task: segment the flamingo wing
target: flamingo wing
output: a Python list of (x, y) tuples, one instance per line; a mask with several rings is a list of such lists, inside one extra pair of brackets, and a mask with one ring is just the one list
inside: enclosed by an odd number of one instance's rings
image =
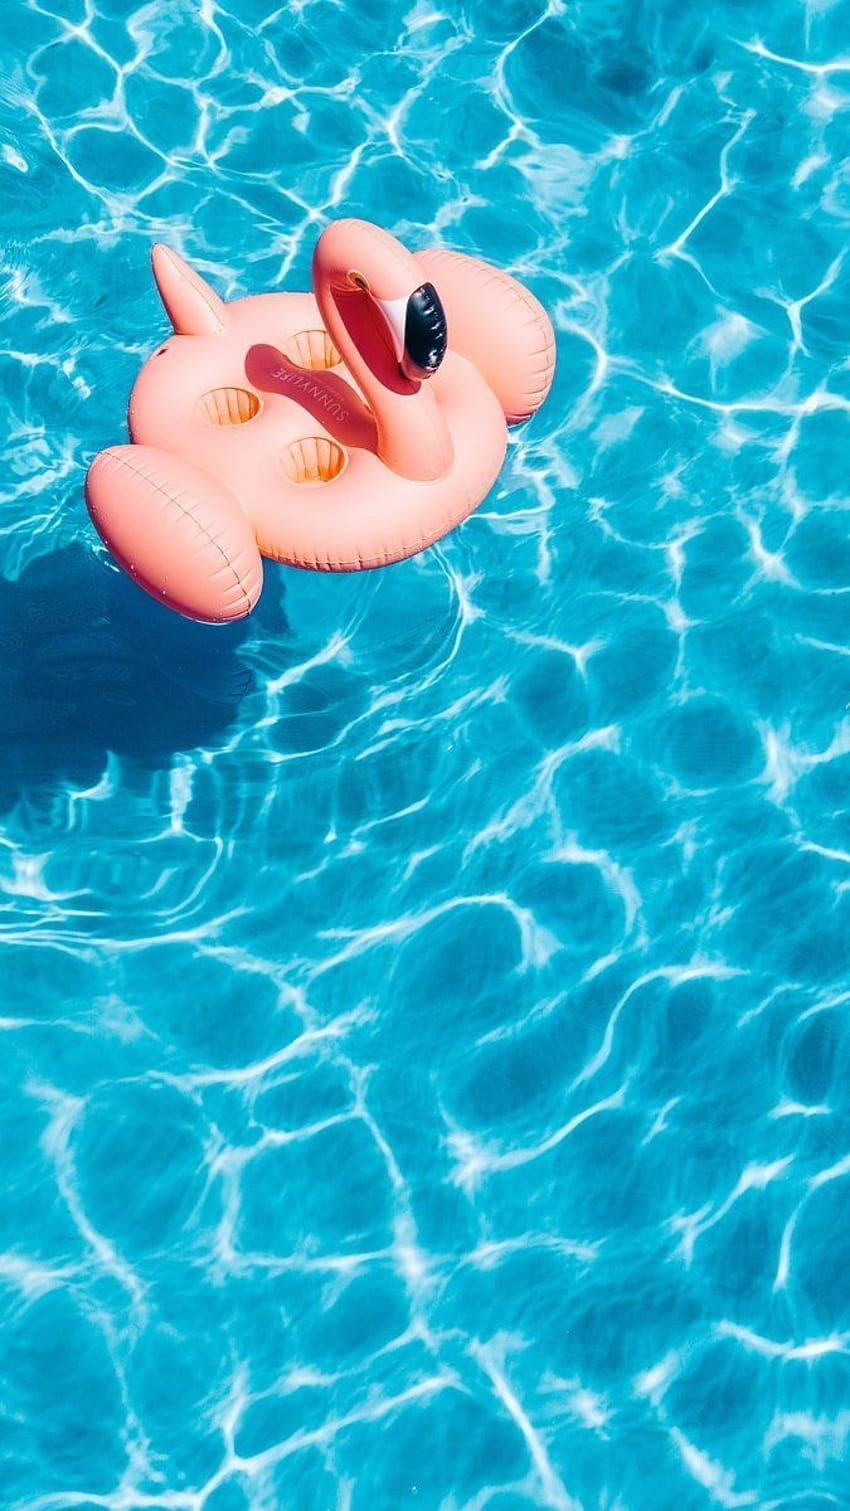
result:
[(541, 406), (551, 386), (555, 365), (555, 339), (550, 319), (537, 298), (515, 278), (477, 258), (444, 249), (428, 249), (416, 253), (416, 259), (434, 285), (446, 312), (449, 350), (458, 352), (478, 368), (500, 401), (509, 425), (529, 418)]
[(91, 463), (86, 482), (86, 496), (92, 520), (105, 544), (125, 571), (152, 596), (187, 617), (207, 622), (227, 623), (249, 614), (259, 597), (262, 584), (262, 563), (251, 527), (234, 496), (224, 486), (184, 460), (150, 445), (119, 445), (102, 452)]

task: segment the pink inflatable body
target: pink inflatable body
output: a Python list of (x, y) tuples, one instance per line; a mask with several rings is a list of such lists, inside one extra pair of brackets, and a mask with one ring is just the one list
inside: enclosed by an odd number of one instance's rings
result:
[(112, 447), (95, 457), (85, 482), (88, 505), (96, 528), (117, 560), (146, 591), (184, 615), (209, 622), (229, 622), (250, 612), (262, 591), (262, 556), (303, 568), (344, 571), (390, 564), (425, 548), (463, 520), (486, 495), (500, 470), (506, 449), (506, 423), (524, 420), (543, 402), (553, 378), (555, 345), (550, 321), (537, 300), (515, 280), (475, 258), (439, 250), (410, 253), (388, 233), (366, 222), (348, 219), (331, 223), (318, 240), (313, 263), (314, 294), (269, 294), (224, 303), (176, 254), (160, 244), (153, 251), (154, 277), (175, 331), (143, 366), (128, 406), (132, 444)]

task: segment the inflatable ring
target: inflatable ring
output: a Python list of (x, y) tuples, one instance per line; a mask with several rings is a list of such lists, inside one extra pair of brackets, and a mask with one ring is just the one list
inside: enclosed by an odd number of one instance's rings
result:
[(542, 403), (552, 382), (555, 344), (550, 320), (537, 300), (515, 279), (474, 258), (438, 249), (411, 254), (389, 233), (363, 220), (331, 222), (316, 244), (312, 293), (256, 295), (226, 304), (185, 262), (162, 244), (153, 249), (153, 274), (174, 331), (143, 366), (128, 406), (131, 444), (111, 447), (94, 458), (85, 486), (93, 524), (118, 562), (146, 591), (187, 617), (210, 622), (230, 622), (252, 611), (262, 588), (262, 556), (302, 568), (342, 572), (385, 565), (421, 551), (469, 515), (492, 487), (506, 453), (506, 424), (524, 420)]

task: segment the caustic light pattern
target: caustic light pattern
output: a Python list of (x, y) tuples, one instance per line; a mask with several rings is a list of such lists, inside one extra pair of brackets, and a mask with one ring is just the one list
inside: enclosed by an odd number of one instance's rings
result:
[[(0, 648), (0, 1484), (9, 1511), (461, 1511), (698, 1511), (712, 1507), (831, 1511), (850, 1503), (850, 959), (850, 555), (845, 516), (850, 445), (850, 6), (757, 0), (351, 4), (11, 0), (4, 6), (0, 138)], [(81, 498), (87, 463), (120, 435), (126, 393), (162, 322), (147, 269), (151, 243), (167, 241), (228, 298), (307, 283), (316, 234), (339, 214), (382, 222), (406, 243), (475, 252), (514, 272), (553, 313), (559, 366), (548, 405), (514, 436), (502, 478), (475, 516), (434, 550), (385, 572), (330, 579), (281, 569), (250, 621), (216, 631), (180, 622), (127, 583), (95, 540)]]

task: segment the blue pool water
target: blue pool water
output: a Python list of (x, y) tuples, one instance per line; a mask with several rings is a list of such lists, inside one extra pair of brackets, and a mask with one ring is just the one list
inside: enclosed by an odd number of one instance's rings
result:
[[(850, 453), (850, 4), (658, 0), (329, 3), (6, 0), (0, 109), (2, 511), (0, 521), (0, 1492), (6, 1507), (130, 1511), (529, 1511), (695, 1511), (713, 1506), (828, 1511), (850, 1504), (850, 659), (847, 506)], [(559, 371), (548, 406), (514, 438), (503, 478), (475, 517), (438, 548), (388, 572), (331, 579), (272, 568), (258, 613), (218, 633), (171, 618), (117, 573), (91, 533), (80, 494), (86, 465), (123, 431), (124, 401), (139, 363), (165, 329), (146, 266), (152, 240), (169, 240), (226, 294), (306, 286), (316, 233), (339, 212), (377, 218), (410, 242), (477, 250), (516, 271), (549, 306), (558, 331)]]

